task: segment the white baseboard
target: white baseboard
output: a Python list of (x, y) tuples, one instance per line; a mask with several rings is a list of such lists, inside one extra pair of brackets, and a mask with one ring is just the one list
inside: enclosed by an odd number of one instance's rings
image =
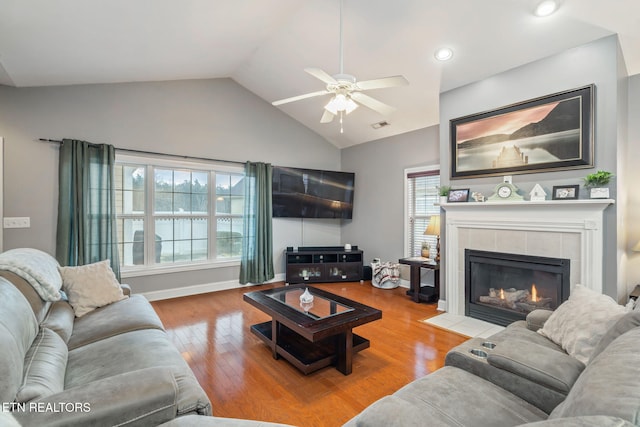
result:
[(440, 299), (438, 301), (437, 311), (447, 312), (447, 305), (446, 300)]
[[(236, 280), (230, 280), (232, 281), (227, 281), (194, 285), (141, 293), (147, 300), (152, 301), (181, 297), (200, 294), (238, 288), (249, 288), (252, 284), (242, 285)], [(284, 281), (285, 275), (282, 273), (276, 275), (269, 283)]]

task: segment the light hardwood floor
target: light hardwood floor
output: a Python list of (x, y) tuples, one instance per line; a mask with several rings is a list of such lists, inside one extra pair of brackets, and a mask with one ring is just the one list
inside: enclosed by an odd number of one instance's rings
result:
[(382, 310), (383, 319), (355, 328), (354, 332), (370, 340), (371, 346), (355, 355), (353, 361), (353, 373), (346, 377), (331, 366), (306, 376), (283, 359), (273, 360), (269, 348), (249, 331), (250, 326), (270, 319), (267, 315), (242, 300), (244, 292), (271, 288), (282, 284), (257, 286), (153, 302), (153, 306), (159, 315), (171, 339), (187, 361), (212, 402), (214, 415), (224, 417), (250, 419), (283, 423), (307, 427), (340, 426), (376, 400), (395, 391), (406, 384), (443, 366), (446, 353), (449, 349), (465, 341), (467, 337), (430, 326), (420, 321), (438, 314), (435, 304), (416, 304), (405, 294), (406, 288), (383, 290), (372, 287), (369, 282), (319, 284), (315, 286)]

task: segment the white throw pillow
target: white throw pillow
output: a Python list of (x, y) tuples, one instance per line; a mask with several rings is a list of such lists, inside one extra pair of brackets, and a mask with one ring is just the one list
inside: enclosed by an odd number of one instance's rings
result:
[(72, 267), (58, 267), (63, 280), (63, 289), (67, 294), (70, 303), (74, 310), (76, 316), (80, 317), (95, 309), (126, 298), (128, 297), (124, 294), (110, 266), (110, 261), (106, 260), (95, 263), (82, 266)]
[(625, 307), (616, 303), (611, 297), (596, 292), (581, 285), (576, 285), (572, 290), (569, 298), (556, 309), (538, 332), (563, 348), (567, 353), (586, 364), (599, 341), (607, 331), (625, 312)]

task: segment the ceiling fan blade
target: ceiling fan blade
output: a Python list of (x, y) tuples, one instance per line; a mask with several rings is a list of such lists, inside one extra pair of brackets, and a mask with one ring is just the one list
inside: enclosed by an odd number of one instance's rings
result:
[(324, 110), (324, 112), (321, 118), (320, 123), (330, 123), (333, 119), (336, 116), (330, 112), (326, 110)]
[(324, 95), (331, 93), (325, 90), (321, 90), (323, 91), (318, 91), (301, 95), (279, 100), (272, 102), (272, 106), (276, 106), (308, 98)]
[(396, 108), (388, 105), (360, 92), (353, 92), (350, 97), (357, 102), (383, 115), (388, 115), (396, 111)]
[(398, 75), (399, 76), (394, 76), (377, 79), (363, 81), (357, 82), (356, 86), (362, 90), (366, 90), (384, 88), (392, 87), (405, 86), (409, 84), (408, 80), (404, 76)]
[(327, 84), (338, 84), (337, 80), (336, 80), (330, 75), (324, 71), (318, 68), (305, 68), (304, 71), (308, 73)]

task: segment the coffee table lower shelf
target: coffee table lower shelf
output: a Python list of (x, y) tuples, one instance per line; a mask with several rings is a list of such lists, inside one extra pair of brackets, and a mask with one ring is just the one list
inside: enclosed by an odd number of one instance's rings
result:
[[(319, 369), (335, 364), (337, 359), (336, 354), (336, 342), (337, 336), (329, 337), (316, 342), (312, 342), (297, 334), (285, 326), (281, 324), (279, 326), (279, 341), (276, 347), (276, 353), (281, 356), (292, 364), (306, 375)], [(271, 347), (272, 345), (272, 321), (262, 323), (251, 326), (251, 330), (254, 334)], [(356, 334), (352, 334), (353, 338), (353, 354), (370, 347), (370, 341)]]

